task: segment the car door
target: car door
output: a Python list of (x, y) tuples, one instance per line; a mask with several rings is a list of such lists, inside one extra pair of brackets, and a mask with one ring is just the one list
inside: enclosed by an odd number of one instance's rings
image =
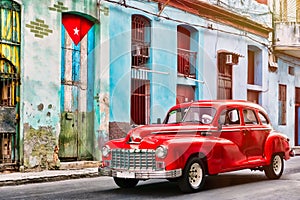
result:
[[(223, 161), (222, 166), (223, 169), (236, 167), (244, 164), (248, 161), (247, 160), (245, 153), (244, 155), (246, 142), (244, 137), (244, 133), (241, 129), (241, 125), (240, 112), (238, 108), (225, 108), (221, 113), (219, 119), (219, 123), (222, 127), (221, 132), (219, 137), (225, 139), (223, 146), (223, 153), (222, 157)], [(228, 142), (225, 141), (228, 140)]]
[(242, 115), (242, 128), (244, 136), (245, 141), (245, 145), (244, 152), (247, 157), (248, 161), (257, 161), (263, 157), (264, 147), (265, 142), (270, 130), (270, 127), (263, 124), (261, 120), (266, 121), (267, 119), (262, 113), (254, 109), (250, 108), (243, 108)]

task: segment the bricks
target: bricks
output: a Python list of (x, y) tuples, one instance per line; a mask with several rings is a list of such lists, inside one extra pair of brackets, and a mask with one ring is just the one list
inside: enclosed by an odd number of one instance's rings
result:
[(26, 27), (30, 29), (30, 32), (34, 33), (34, 36), (40, 38), (44, 38), (44, 37), (49, 35), (50, 33), (54, 33), (53, 32), (49, 27), (47, 24), (45, 24), (44, 20), (38, 19), (38, 18), (34, 21), (30, 21), (30, 23), (25, 25)]
[(52, 6), (54, 7), (48, 7), (50, 11), (63, 12), (68, 10), (68, 8), (64, 6), (63, 2), (57, 2), (57, 3)]

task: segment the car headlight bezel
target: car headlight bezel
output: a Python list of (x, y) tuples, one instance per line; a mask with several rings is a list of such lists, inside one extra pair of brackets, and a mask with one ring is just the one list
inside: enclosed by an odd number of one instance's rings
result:
[(155, 152), (156, 156), (156, 157), (161, 158), (165, 158), (166, 157), (168, 152), (168, 148), (165, 146), (161, 145), (157, 147)]
[(107, 145), (106, 145), (102, 147), (102, 154), (104, 157), (108, 157), (111, 151), (110, 147)]

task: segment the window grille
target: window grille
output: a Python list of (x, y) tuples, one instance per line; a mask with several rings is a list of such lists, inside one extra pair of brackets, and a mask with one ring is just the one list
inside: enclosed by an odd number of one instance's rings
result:
[(196, 60), (196, 52), (188, 51), (190, 50), (180, 49), (178, 47), (178, 73), (183, 74), (186, 76), (193, 78), (196, 78), (196, 72), (195, 68)]
[(149, 54), (150, 42), (150, 24), (149, 20), (142, 16), (138, 15), (133, 15), (132, 20), (132, 66), (137, 67), (145, 67), (145, 65), (148, 61), (150, 56)]
[(136, 124), (140, 125), (145, 124), (149, 124), (150, 120), (150, 82), (148, 78), (148, 72), (144, 71), (139, 71), (138, 69), (144, 68), (148, 67), (145, 65), (149, 62), (150, 54), (149, 50), (150, 48), (150, 21), (146, 18), (142, 16), (138, 15), (132, 15), (132, 36), (131, 41), (132, 45), (132, 49), (131, 56), (132, 54), (131, 87), (131, 124)]
[(0, 89), (1, 93), (0, 100), (0, 106), (7, 106), (11, 107), (12, 106), (16, 106), (16, 88), (18, 81), (19, 80), (18, 75), (15, 71), (14, 66), (11, 65), (8, 61), (4, 59), (0, 59)]
[[(6, 120), (0, 120), (0, 163), (6, 163), (15, 165), (16, 160), (18, 159), (17, 144), (18, 133), (16, 132), (18, 125), (17, 119), (19, 114), (19, 106), (18, 101), (19, 97), (20, 71), (20, 54), (21, 32), (21, 8), (19, 4), (12, 0), (0, 0), (0, 108), (0, 117)], [(5, 169), (5, 167), (0, 169)]]

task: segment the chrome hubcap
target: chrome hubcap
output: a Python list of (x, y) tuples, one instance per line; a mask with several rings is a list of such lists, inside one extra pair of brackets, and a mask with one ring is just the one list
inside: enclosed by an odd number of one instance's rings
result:
[(281, 171), (282, 165), (282, 161), (279, 155), (276, 155), (273, 160), (273, 170), (276, 175), (279, 175)]
[(190, 168), (189, 175), (189, 179), (190, 185), (194, 188), (200, 187), (199, 186), (202, 180), (202, 169), (199, 163), (193, 163), (191, 167)]

